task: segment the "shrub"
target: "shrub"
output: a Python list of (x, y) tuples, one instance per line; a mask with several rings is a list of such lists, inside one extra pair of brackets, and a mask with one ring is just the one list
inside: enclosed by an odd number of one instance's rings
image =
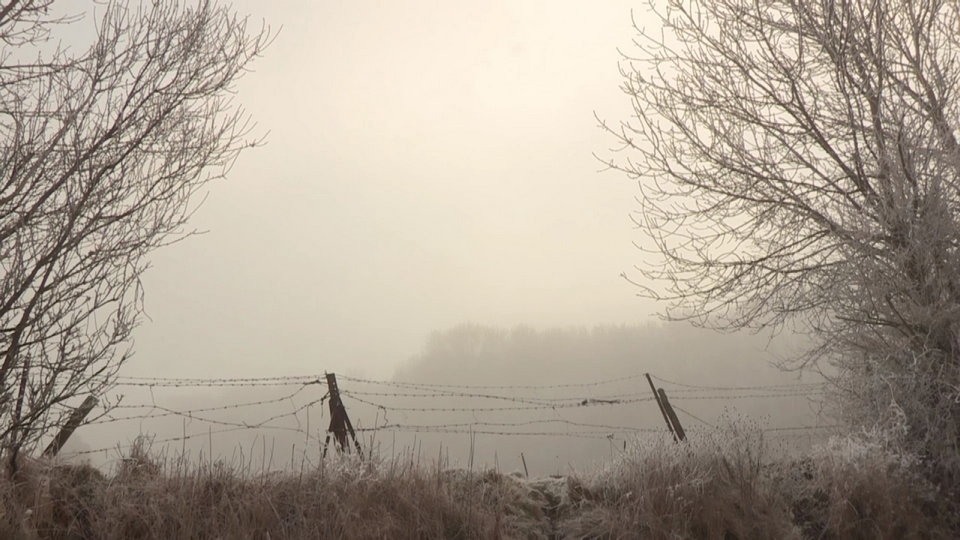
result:
[(881, 432), (865, 432), (860, 434), (831, 438), (827, 444), (816, 449), (811, 456), (781, 465), (778, 481), (782, 491), (789, 496), (793, 518), (806, 537), (830, 539), (869, 539), (952, 538), (945, 499), (940, 496), (938, 488), (925, 477), (916, 458), (886, 445), (888, 438)]
[(587, 503), (582, 515), (566, 523), (571, 534), (620, 538), (653, 538), (786, 539), (800, 536), (791, 521), (784, 499), (773, 489), (764, 472), (763, 459), (763, 440), (759, 430), (734, 426), (734, 430), (724, 435), (717, 432), (695, 437), (679, 445), (663, 439), (636, 445), (622, 456), (621, 460), (587, 484), (595, 499)]

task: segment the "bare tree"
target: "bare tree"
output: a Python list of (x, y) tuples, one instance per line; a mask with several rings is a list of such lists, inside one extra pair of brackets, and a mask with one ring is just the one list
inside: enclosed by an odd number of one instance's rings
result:
[(193, 208), (192, 197), (206, 181), (224, 175), (241, 149), (252, 144), (248, 117), (231, 101), (231, 86), (268, 42), (267, 30), (249, 31), (245, 20), (207, 0), (188, 7), (175, 2), (113, 2), (96, 7), (100, 14), (91, 46), (75, 53), (51, 39), (71, 21), (53, 16), (49, 0), (10, 0), (0, 4), (0, 316), (0, 436), (12, 464), (20, 450), (33, 448), (45, 431), (61, 423), (81, 394), (102, 394), (129, 353), (129, 339), (142, 311), (140, 280), (151, 250), (189, 234), (184, 225)]
[(960, 3), (942, 0), (663, 0), (650, 4), (658, 28), (637, 28), (636, 50), (622, 60), (623, 89), (633, 102), (633, 118), (615, 125), (600, 122), (619, 142), (605, 162), (639, 180), (641, 207), (635, 220), (656, 246), (638, 271), (654, 285), (643, 287), (644, 294), (670, 302), (665, 315), (723, 329), (795, 327), (813, 334), (817, 344), (802, 365), (833, 365), (840, 413), (855, 423), (896, 425), (918, 451), (945, 460), (960, 457), (960, 149), (956, 141), (960, 113)]

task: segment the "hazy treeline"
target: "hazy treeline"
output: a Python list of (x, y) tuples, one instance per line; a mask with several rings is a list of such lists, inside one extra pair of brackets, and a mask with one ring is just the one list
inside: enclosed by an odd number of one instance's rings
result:
[(591, 327), (566, 327), (539, 329), (529, 326), (509, 328), (470, 324), (465, 324), (431, 334), (422, 351), (411, 358), (396, 371), (395, 380), (476, 384), (539, 384), (584, 382), (646, 372), (692, 384), (757, 384), (791, 382), (797, 378), (773, 368), (773, 364), (786, 359), (800, 339), (781, 336), (772, 339), (768, 336), (748, 333), (722, 334), (696, 328), (684, 323), (656, 323), (640, 325), (608, 325)]

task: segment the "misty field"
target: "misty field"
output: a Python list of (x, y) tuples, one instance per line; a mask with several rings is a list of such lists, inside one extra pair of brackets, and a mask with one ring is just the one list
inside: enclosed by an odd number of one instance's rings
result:
[[(0, 539), (555, 539), (960, 539), (960, 0), (618, 0), (603, 2), (220, 2), (215, 0), (2, 0), (0, 15)], [(606, 170), (629, 182), (589, 181)]]
[(888, 449), (881, 434), (836, 438), (799, 458), (771, 458), (761, 432), (733, 427), (725, 435), (695, 438), (679, 445), (664, 439), (631, 446), (603, 469), (587, 473), (532, 479), (490, 470), (472, 472), (446, 468), (443, 460), (418, 464), (412, 457), (362, 462), (354, 456), (334, 457), (309, 470), (280, 472), (256, 471), (255, 466), (158, 458), (138, 443), (108, 475), (90, 466), (35, 462), (15, 480), (3, 483), (0, 537), (14, 539), (177, 539), (200, 538), (251, 539), (348, 538), (711, 538), (723, 539), (779, 538), (953, 538), (959, 530), (956, 494), (941, 492), (926, 480), (924, 465)]

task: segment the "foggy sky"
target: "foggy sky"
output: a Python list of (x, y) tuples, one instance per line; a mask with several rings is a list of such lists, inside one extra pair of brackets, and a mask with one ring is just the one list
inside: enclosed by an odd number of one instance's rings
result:
[[(190, 226), (209, 232), (154, 252), (143, 284), (148, 317), (135, 332), (134, 356), (119, 375), (167, 377), (252, 377), (332, 373), (389, 380), (398, 370), (413, 380), (471, 384), (525, 381), (581, 382), (651, 371), (662, 377), (697, 384), (768, 384), (797, 381), (796, 374), (779, 373), (765, 363), (778, 358), (763, 349), (764, 338), (709, 335), (672, 328), (635, 328), (654, 321), (657, 307), (623, 279), (643, 257), (629, 214), (637, 210), (635, 182), (617, 173), (603, 173), (592, 153), (607, 154), (610, 141), (598, 128), (593, 111), (614, 123), (630, 114), (630, 102), (619, 90), (618, 47), (629, 51), (632, 35), (630, 2), (268, 2), (236, 1), (237, 12), (249, 15), (253, 32), (262, 21), (278, 33), (273, 43), (238, 85), (235, 97), (257, 123), (255, 134), (266, 134), (266, 146), (244, 152), (226, 179), (212, 183)], [(65, 449), (79, 451), (129, 444), (140, 433), (155, 435), (157, 441), (211, 431), (211, 437), (172, 443), (180, 450), (206, 456), (246, 449), (246, 458), (280, 449), (295, 467), (297, 452), (315, 453), (323, 433), (323, 404), (305, 405), (319, 398), (319, 387), (305, 387), (286, 400), (287, 389), (197, 389), (121, 387), (126, 407), (114, 415), (127, 420), (84, 426)], [(468, 322), (495, 333), (520, 326), (576, 335), (599, 325), (632, 325), (636, 339), (599, 357), (502, 359), (510, 369), (467, 358), (424, 363), (432, 335)], [(540, 474), (610, 456), (613, 442), (489, 438), (477, 443), (478, 463), (513, 466), (521, 450), (538, 457), (529, 465)], [(753, 402), (679, 401), (698, 417), (714, 423), (729, 408), (779, 426), (823, 423), (814, 404), (804, 397)], [(173, 413), (142, 419), (138, 403), (183, 410), (284, 398), (266, 405), (202, 413), (219, 419), (220, 425)], [(639, 403), (613, 415), (583, 416), (591, 422), (618, 422), (643, 429), (659, 426), (659, 410)], [(212, 430), (231, 422), (245, 424), (298, 410), (273, 430), (240, 430), (212, 437)], [(350, 403), (355, 424), (370, 427), (388, 422), (378, 409)], [(463, 465), (465, 437), (453, 435), (435, 440)], [(399, 414), (390, 416), (391, 423), (450, 422), (450, 418)], [(78, 42), (92, 31), (91, 19), (65, 32)], [(99, 464), (116, 460), (116, 451), (93, 454)], [(363, 444), (386, 444), (386, 434), (375, 433)], [(392, 436), (390, 453), (409, 442)]]
[(635, 296), (636, 290), (618, 276), (643, 257), (631, 244), (641, 239), (627, 216), (635, 209), (635, 183), (616, 173), (597, 174), (601, 165), (590, 153), (606, 151), (607, 140), (596, 126), (592, 111), (615, 121), (629, 113), (628, 102), (618, 89), (617, 48), (630, 46), (630, 2), (237, 2), (236, 9), (279, 30), (275, 41), (237, 88), (236, 98), (254, 118), (268, 145), (243, 153), (226, 180), (210, 184), (207, 200), (190, 224), (209, 233), (155, 252), (144, 282), (148, 319), (135, 331), (135, 356), (123, 372), (129, 375), (249, 376), (330, 370), (383, 377), (418, 350), (429, 332), (465, 322), (499, 325), (563, 326), (647, 322), (657, 306)]

